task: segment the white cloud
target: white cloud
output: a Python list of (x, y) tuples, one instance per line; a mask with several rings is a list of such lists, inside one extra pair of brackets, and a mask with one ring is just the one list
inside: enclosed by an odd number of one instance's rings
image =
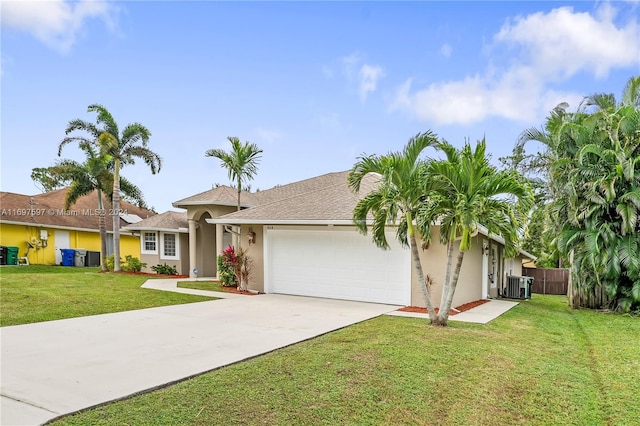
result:
[(378, 80), (383, 77), (384, 77), (385, 73), (380, 65), (376, 65), (364, 63), (364, 56), (359, 52), (355, 52), (350, 55), (342, 58), (343, 72), (348, 81), (357, 84), (359, 96), (362, 102), (366, 100), (368, 93), (376, 91)]
[(628, 22), (626, 26), (618, 28), (614, 23), (615, 11), (609, 4), (605, 3), (597, 10), (596, 17), (584, 12), (577, 13), (570, 7), (555, 9), (546, 14), (537, 13), (524, 17), (519, 17), (505, 25), (495, 37), (495, 42), (515, 45), (516, 47), (524, 49), (522, 60), (527, 61), (548, 78), (567, 78), (582, 70), (593, 71), (596, 77), (605, 77), (611, 68), (622, 66), (629, 66), (637, 63), (640, 51), (638, 24), (637, 20)]
[(525, 122), (539, 119), (562, 100), (572, 100), (577, 104), (582, 97), (574, 93), (560, 93), (549, 88), (549, 84), (564, 81), (579, 72), (591, 72), (596, 78), (606, 76), (612, 68), (633, 66), (640, 63), (639, 25), (637, 17), (618, 27), (614, 22), (615, 10), (605, 2), (594, 15), (574, 12), (570, 7), (555, 9), (547, 13), (537, 13), (524, 17), (519, 17), (506, 23), (494, 37), (490, 61), (495, 64), (501, 56), (509, 57), (510, 62), (502, 69), (488, 66), (484, 72), (458, 81), (439, 82), (411, 91), (411, 78), (398, 88), (389, 110), (407, 110), (420, 120), (440, 124), (469, 124), (479, 122), (490, 117), (500, 117)]
[(448, 43), (444, 43), (441, 47), (440, 50), (441, 54), (445, 57), (448, 58), (451, 56), (452, 52), (452, 48)]
[(361, 101), (365, 101), (368, 93), (376, 91), (377, 86), (377, 80), (385, 75), (381, 67), (377, 65), (375, 66), (365, 64), (360, 68), (359, 75), (360, 84), (359, 87), (359, 92)]
[(21, 1), (10, 1), (2, 2), (2, 25), (5, 27), (27, 32), (46, 45), (63, 53), (68, 52), (74, 44), (79, 33), (84, 27), (86, 20), (96, 18), (103, 20), (108, 28), (112, 29), (114, 25), (114, 18), (117, 10), (112, 4), (99, 0), (91, 1), (69, 2), (62, 0), (34, 1), (25, 0)]

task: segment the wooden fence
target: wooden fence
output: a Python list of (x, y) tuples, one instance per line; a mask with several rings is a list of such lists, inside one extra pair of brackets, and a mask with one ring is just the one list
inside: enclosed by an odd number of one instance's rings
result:
[(543, 294), (567, 295), (569, 280), (569, 269), (545, 268), (523, 268), (523, 275), (534, 278), (533, 284), (531, 290), (532, 293)]

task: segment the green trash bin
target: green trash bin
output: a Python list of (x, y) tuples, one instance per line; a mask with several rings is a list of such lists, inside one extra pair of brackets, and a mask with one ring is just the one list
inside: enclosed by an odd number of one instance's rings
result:
[(18, 254), (19, 248), (14, 246), (9, 246), (6, 248), (7, 252), (7, 265), (17, 265), (18, 263)]

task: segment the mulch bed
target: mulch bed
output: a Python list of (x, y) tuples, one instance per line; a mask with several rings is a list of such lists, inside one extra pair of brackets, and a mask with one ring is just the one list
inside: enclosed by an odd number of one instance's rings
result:
[[(450, 310), (450, 317), (457, 314), (471, 309), (486, 303), (490, 300), (484, 299), (479, 300), (467, 303)], [(401, 308), (397, 311), (409, 312), (422, 313), (428, 313), (427, 309), (422, 307), (412, 306)], [(440, 308), (435, 308), (437, 314)]]
[(229, 293), (246, 295), (250, 296), (254, 296), (260, 293), (255, 293), (248, 291), (241, 291), (236, 288), (238, 287), (229, 287), (221, 286), (221, 290), (225, 292), (229, 292)]

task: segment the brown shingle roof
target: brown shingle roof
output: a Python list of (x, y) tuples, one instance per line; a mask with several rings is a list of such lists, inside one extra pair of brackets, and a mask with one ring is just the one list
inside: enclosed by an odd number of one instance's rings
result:
[(262, 205), (304, 194), (330, 187), (338, 185), (346, 184), (349, 171), (334, 172), (292, 183), (275, 187), (270, 189), (258, 192), (252, 194), (257, 202), (256, 205)]
[[(0, 221), (4, 222), (21, 223), (34, 226), (46, 226), (95, 230), (99, 230), (99, 217), (97, 213), (97, 193), (93, 192), (80, 198), (68, 211), (63, 210), (67, 189), (61, 189), (41, 194), (31, 196), (6, 192), (0, 192)], [(126, 214), (139, 216), (142, 220), (156, 214), (152, 212), (138, 207), (125, 201), (121, 201), (120, 209)], [(106, 221), (107, 231), (113, 230), (111, 216), (107, 216)], [(110, 204), (105, 196), (104, 205), (108, 214)], [(130, 224), (121, 219), (121, 227)]]
[[(346, 182), (349, 171), (331, 173), (284, 185), (277, 186), (273, 188), (253, 193), (241, 191), (241, 205), (246, 208), (253, 207), (274, 202), (280, 200), (322, 189), (327, 187)], [(199, 205), (208, 204), (237, 206), (237, 192), (235, 188), (223, 185), (191, 196), (172, 203), (174, 207), (184, 208), (191, 205)]]
[(174, 231), (187, 232), (188, 224), (186, 212), (167, 211), (163, 213), (150, 217), (134, 224), (128, 225), (123, 229), (132, 230), (143, 230), (147, 229), (162, 230), (169, 230)]
[(222, 216), (220, 220), (226, 223), (247, 223), (253, 221), (257, 223), (294, 223), (298, 221), (352, 221), (353, 211), (359, 200), (378, 185), (379, 176), (371, 174), (366, 176), (363, 180), (359, 195), (354, 194), (347, 185), (348, 172), (333, 173), (304, 181), (293, 183), (290, 188), (286, 188), (278, 194), (282, 198), (272, 202)]

